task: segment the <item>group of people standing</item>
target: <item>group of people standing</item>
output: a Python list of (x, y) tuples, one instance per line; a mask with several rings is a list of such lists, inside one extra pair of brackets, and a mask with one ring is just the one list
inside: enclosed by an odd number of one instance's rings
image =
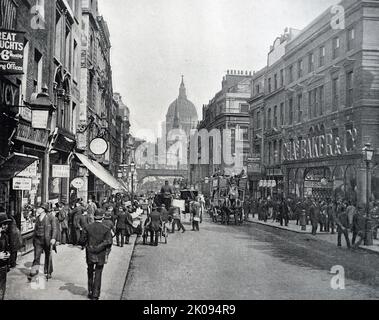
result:
[[(282, 226), (288, 226), (290, 220), (296, 220), (296, 225), (304, 227), (308, 225), (312, 227), (312, 234), (315, 235), (319, 232), (337, 234), (337, 245), (342, 247), (342, 236), (344, 236), (348, 248), (359, 246), (364, 239), (366, 226), (366, 208), (361, 205), (356, 205), (351, 201), (335, 200), (334, 202), (331, 198), (321, 199), (317, 199), (313, 197), (302, 198), (274, 199), (270, 197), (266, 199), (261, 199), (257, 200), (251, 199), (247, 200), (244, 204), (245, 216), (252, 215), (253, 219), (257, 214), (258, 220), (266, 222), (268, 221), (277, 222)], [(370, 205), (370, 211), (371, 215), (379, 215), (379, 204), (373, 201)], [(376, 227), (374, 233), (374, 237), (377, 237)], [(352, 232), (352, 239), (348, 236)]]

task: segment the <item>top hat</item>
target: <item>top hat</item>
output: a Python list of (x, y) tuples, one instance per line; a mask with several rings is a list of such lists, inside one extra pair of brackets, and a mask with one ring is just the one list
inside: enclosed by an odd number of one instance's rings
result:
[(12, 221), (12, 220), (8, 218), (7, 214), (5, 212), (1, 212), (0, 215), (0, 225), (7, 224), (11, 223)]

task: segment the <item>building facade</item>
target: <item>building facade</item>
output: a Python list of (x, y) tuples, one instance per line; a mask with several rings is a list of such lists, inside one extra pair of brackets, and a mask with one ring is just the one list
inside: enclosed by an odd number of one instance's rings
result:
[[(378, 65), (378, 39), (376, 35), (379, 30), (379, 3), (356, 0), (346, 0), (338, 4), (344, 9), (343, 27), (336, 25), (336, 19), (331, 8), (327, 10), (299, 33), (287, 41), (284, 52), (276, 64), (281, 71), (284, 67), (284, 88), (268, 96), (269, 86), (267, 79), (272, 78), (271, 68), (267, 68), (266, 73), (265, 93), (263, 100), (267, 124), (277, 121), (273, 112), (268, 109), (284, 103), (282, 124), (273, 135), (278, 143), (274, 146), (270, 133), (262, 135), (264, 147), (262, 165), (270, 169), (280, 169), (283, 176), (283, 193), (287, 196), (301, 197), (310, 196), (320, 199), (346, 199), (356, 203), (367, 203), (366, 194), (367, 186), (372, 190), (371, 197), (378, 199), (378, 148), (379, 112), (377, 107), (379, 98)], [(366, 166), (363, 160), (362, 150), (369, 142), (377, 154), (373, 159), (368, 182), (366, 178)], [(258, 102), (258, 98), (252, 101), (252, 122), (256, 127), (259, 115), (253, 110)], [(260, 184), (268, 186), (267, 181), (273, 180), (277, 181), (276, 176), (266, 172)], [(274, 187), (269, 185), (270, 193)]]

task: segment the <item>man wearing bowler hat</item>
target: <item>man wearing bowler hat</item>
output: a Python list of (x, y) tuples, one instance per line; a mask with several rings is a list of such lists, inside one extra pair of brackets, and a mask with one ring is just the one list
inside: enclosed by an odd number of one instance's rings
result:
[(57, 224), (54, 216), (49, 210), (49, 204), (42, 204), (37, 209), (37, 216), (35, 225), (33, 242), (34, 248), (34, 259), (31, 270), (30, 274), (29, 279), (35, 276), (39, 273), (40, 258), (43, 251), (45, 255), (44, 272), (47, 279), (50, 279), (53, 271), (53, 265), (51, 257), (51, 249), (56, 245), (57, 233)]
[(86, 226), (81, 236), (79, 243), (86, 248), (86, 260), (88, 268), (87, 270), (88, 276), (88, 298), (92, 300), (99, 300), (100, 296), (102, 273), (106, 259), (107, 248), (112, 244), (112, 238), (111, 229), (103, 224), (102, 222), (104, 215), (104, 210), (96, 210), (94, 216), (95, 222)]

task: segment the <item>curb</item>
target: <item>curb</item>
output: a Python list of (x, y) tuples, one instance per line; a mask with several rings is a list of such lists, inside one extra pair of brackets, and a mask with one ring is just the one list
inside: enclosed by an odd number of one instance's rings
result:
[(125, 278), (121, 293), (119, 300), (122, 301), (123, 296), (127, 281), (129, 276), (130, 268), (133, 257), (134, 254), (137, 241), (137, 239), (140, 237), (136, 235), (135, 239), (134, 239), (132, 251), (128, 262), (126, 275)]
[[(280, 226), (272, 225), (256, 221), (247, 220), (248, 223), (257, 224), (273, 228), (295, 233), (300, 234), (306, 235), (310, 235), (309, 231), (294, 230), (284, 228)], [(379, 255), (379, 251), (373, 250), (369, 248), (364, 246), (361, 246), (357, 249), (364, 251), (369, 252), (367, 253), (375, 254)], [(315, 239), (323, 241), (320, 237), (315, 238)], [(318, 235), (322, 235), (322, 232), (321, 234), (319, 233)]]

